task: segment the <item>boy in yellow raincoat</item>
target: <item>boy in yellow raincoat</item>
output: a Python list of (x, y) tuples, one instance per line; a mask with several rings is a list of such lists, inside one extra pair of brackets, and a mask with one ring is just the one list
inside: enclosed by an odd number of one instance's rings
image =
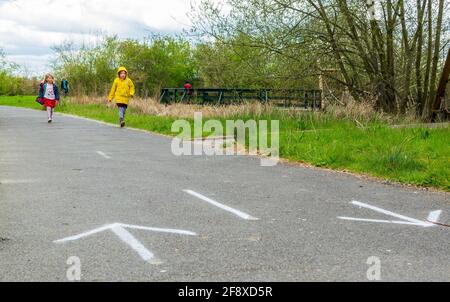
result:
[(125, 126), (125, 115), (129, 102), (129, 98), (134, 97), (135, 91), (135, 87), (133, 82), (128, 76), (128, 72), (125, 67), (120, 67), (118, 70), (118, 78), (115, 79), (110, 92), (108, 100), (110, 103), (114, 100), (119, 109), (119, 121), (122, 128)]

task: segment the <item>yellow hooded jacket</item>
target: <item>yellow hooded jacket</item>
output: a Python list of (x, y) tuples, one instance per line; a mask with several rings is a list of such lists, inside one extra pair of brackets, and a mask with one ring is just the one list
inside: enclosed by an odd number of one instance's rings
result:
[[(135, 92), (135, 88), (134, 84), (131, 79), (127, 76), (124, 81), (119, 78), (119, 77), (115, 79), (110, 92), (109, 97), (109, 101), (115, 100), (115, 103), (128, 105), (129, 101), (129, 98), (134, 96)], [(118, 74), (123, 71), (127, 72), (126, 68), (122, 67), (121, 66), (118, 70)]]

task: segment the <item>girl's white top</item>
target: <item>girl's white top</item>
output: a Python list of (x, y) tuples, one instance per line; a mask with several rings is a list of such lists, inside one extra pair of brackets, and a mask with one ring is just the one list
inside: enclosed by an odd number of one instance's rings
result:
[(56, 99), (54, 91), (54, 85), (52, 84), (48, 84), (47, 83), (46, 88), (44, 95), (44, 98), (51, 100), (55, 100)]

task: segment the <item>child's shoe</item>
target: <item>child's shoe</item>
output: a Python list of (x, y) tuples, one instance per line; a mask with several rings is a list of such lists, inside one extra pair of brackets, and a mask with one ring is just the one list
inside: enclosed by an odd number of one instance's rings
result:
[(52, 123), (52, 119), (48, 119), (48, 123)]
[(121, 128), (125, 127), (125, 123), (123, 119), (120, 119), (120, 126)]

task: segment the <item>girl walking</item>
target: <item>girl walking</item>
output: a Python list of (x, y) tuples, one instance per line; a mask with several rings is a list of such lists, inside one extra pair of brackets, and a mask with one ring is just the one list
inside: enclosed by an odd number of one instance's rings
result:
[(39, 96), (40, 100), (43, 105), (47, 110), (48, 119), (48, 123), (51, 123), (53, 119), (53, 113), (55, 108), (58, 104), (60, 97), (58, 86), (55, 83), (53, 75), (49, 73), (45, 75), (44, 80), (40, 83)]
[(119, 109), (119, 122), (122, 129), (125, 125), (125, 116), (126, 112), (129, 102), (129, 98), (134, 96), (135, 92), (135, 87), (133, 82), (128, 76), (128, 72), (125, 67), (120, 67), (118, 70), (118, 78), (115, 79), (110, 92), (108, 100), (111, 103), (113, 99)]

